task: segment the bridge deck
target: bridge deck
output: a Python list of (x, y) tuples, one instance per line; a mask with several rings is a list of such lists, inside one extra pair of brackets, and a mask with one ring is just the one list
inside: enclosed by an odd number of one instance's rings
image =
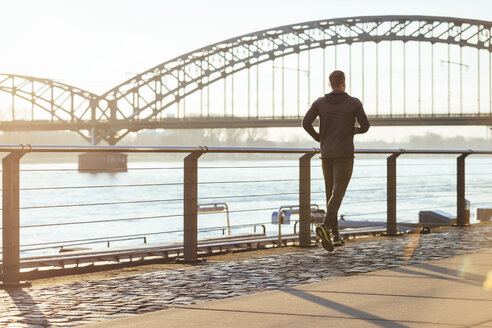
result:
[[(95, 122), (87, 121), (52, 121), (47, 120), (25, 121), (20, 120), (12, 121), (5, 121), (0, 123), (0, 131), (33, 131), (56, 130), (69, 130), (73, 131), (84, 130), (88, 130), (92, 128), (101, 129), (115, 128), (136, 131), (144, 129), (188, 129), (211, 128), (238, 128), (301, 127), (302, 117), (294, 117), (281, 117), (277, 118), (265, 117), (252, 118), (244, 117), (204, 117), (182, 118), (167, 118), (162, 120), (142, 121), (134, 120), (130, 121), (126, 120), (114, 121), (99, 121)], [(429, 126), (438, 125), (477, 125), (492, 126), (492, 114), (472, 115), (457, 115), (436, 114), (432, 115), (418, 115), (368, 116), (370, 123), (374, 126), (421, 126), (425, 125)], [(318, 120), (314, 124), (319, 124)]]

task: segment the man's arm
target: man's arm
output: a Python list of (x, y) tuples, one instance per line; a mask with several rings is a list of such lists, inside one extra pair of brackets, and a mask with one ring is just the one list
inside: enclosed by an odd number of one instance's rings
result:
[(361, 102), (360, 106), (357, 111), (356, 116), (358, 122), (360, 126), (361, 127), (358, 127), (354, 128), (354, 134), (362, 134), (368, 131), (370, 126), (370, 124), (363, 108), (363, 106)]
[(311, 107), (306, 114), (302, 122), (302, 126), (311, 137), (316, 141), (320, 142), (320, 136), (318, 132), (314, 129), (312, 124), (315, 120), (319, 113), (317, 106), (313, 103)]

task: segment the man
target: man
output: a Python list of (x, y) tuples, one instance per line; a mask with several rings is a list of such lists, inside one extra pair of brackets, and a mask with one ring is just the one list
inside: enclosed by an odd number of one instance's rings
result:
[[(342, 71), (336, 70), (330, 74), (329, 79), (332, 92), (316, 100), (306, 114), (301, 125), (316, 141), (320, 142), (322, 166), (325, 184), (327, 207), (327, 213), (323, 223), (316, 228), (317, 236), (321, 239), (323, 247), (328, 251), (333, 251), (335, 246), (341, 246), (345, 243), (340, 237), (338, 229), (338, 212), (353, 171), (354, 155), (354, 146), (353, 141), (354, 135), (367, 132), (370, 126), (361, 102), (357, 98), (349, 96), (345, 91), (345, 76)], [(319, 133), (315, 131), (312, 124), (319, 115), (320, 122)], [(355, 127), (356, 118), (361, 127)], [(332, 241), (330, 233), (334, 236)]]

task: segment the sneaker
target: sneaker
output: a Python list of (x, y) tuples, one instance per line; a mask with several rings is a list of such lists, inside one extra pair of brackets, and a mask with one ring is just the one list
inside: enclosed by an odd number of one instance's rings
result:
[(316, 233), (317, 235), (321, 240), (323, 248), (328, 251), (331, 252), (335, 249), (330, 238), (329, 231), (326, 227), (326, 226), (322, 224), (316, 227)]
[(346, 245), (345, 244), (344, 240), (339, 236), (341, 235), (334, 235), (333, 238), (333, 243), (334, 247), (338, 247)]

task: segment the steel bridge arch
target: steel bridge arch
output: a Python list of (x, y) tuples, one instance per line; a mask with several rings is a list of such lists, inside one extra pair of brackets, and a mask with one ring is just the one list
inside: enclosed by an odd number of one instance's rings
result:
[(491, 38), (492, 22), (448, 17), (418, 16), (393, 16), (367, 16), (330, 19), (293, 24), (259, 31), (222, 41), (187, 53), (156, 66), (119, 85), (99, 96), (90, 92), (52, 80), (9, 74), (0, 74), (0, 91), (11, 93), (13, 98), (18, 97), (37, 106), (50, 116), (48, 123), (76, 131), (95, 144), (103, 140), (113, 145), (130, 132), (142, 128), (137, 125), (131, 128), (132, 123), (155, 121), (158, 114), (195, 92), (245, 69), (288, 55), (330, 46), (363, 42), (402, 41), (413, 41), (450, 44), (492, 52)]
[[(16, 121), (16, 111), (14, 98), (18, 98), (30, 103), (32, 108), (31, 120), (44, 127), (51, 125), (54, 130), (60, 125), (68, 127), (72, 126), (74, 131), (77, 132), (89, 142), (91, 138), (90, 133), (87, 123), (94, 123), (100, 120), (105, 120), (109, 119), (104, 112), (97, 111), (100, 97), (94, 93), (63, 83), (50, 79), (20, 75), (0, 73), (0, 91), (10, 93), (12, 97), (12, 103), (11, 118), (13, 122)], [(86, 127), (87, 133), (80, 129), (80, 123), (85, 123)], [(34, 118), (34, 108), (39, 108), (41, 112), (36, 111), (38, 119)], [(24, 117), (22, 121), (17, 118), (21, 124), (26, 121)]]
[[(140, 74), (108, 91), (101, 96), (107, 101), (100, 111), (114, 120), (148, 121), (156, 118), (157, 114), (180, 101), (187, 96), (211, 84), (243, 70), (280, 57), (324, 47), (361, 42), (401, 41), (405, 42), (412, 41), (452, 44), (460, 46), (492, 51), (491, 38), (492, 22), (449, 17), (417, 16), (393, 16), (369, 16), (338, 18), (293, 24), (259, 31), (222, 41), (187, 53), (163, 63)], [(106, 131), (117, 141), (130, 131), (117, 135), (118, 130)]]

